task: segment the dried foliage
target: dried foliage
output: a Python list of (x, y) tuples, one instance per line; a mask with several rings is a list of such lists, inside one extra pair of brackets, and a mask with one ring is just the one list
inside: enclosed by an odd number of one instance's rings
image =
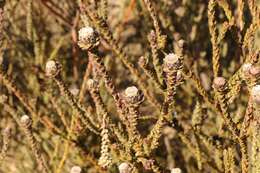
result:
[(92, 0), (14, 0), (7, 1), (0, 0), (0, 127), (3, 131), (0, 140), (0, 172), (30, 173), (34, 172), (55, 173), (69, 172), (74, 173), (169, 173), (260, 173), (260, 61), (260, 2), (256, 0)]

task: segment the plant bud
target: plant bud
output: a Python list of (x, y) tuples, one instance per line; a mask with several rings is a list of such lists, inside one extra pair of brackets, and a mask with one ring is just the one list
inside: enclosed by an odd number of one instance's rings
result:
[(90, 79), (87, 81), (87, 85), (89, 89), (96, 89), (98, 86), (98, 82), (96, 80)]
[(128, 97), (137, 97), (139, 93), (138, 94), (138, 89), (134, 86), (130, 86), (132, 87), (128, 87), (125, 91), (125, 96)]
[(156, 41), (156, 34), (154, 30), (151, 30), (151, 31), (148, 36), (148, 39), (151, 40)]
[(128, 103), (133, 104), (138, 104), (143, 101), (143, 96), (141, 92), (134, 86), (130, 86), (132, 87), (129, 87), (125, 90), (124, 95), (125, 98)]
[(177, 55), (173, 53), (171, 53), (167, 55), (166, 56), (163, 61), (164, 61), (163, 68), (164, 71), (167, 72), (174, 70), (178, 70), (182, 67), (182, 63), (181, 58)]
[(28, 126), (31, 125), (31, 120), (29, 116), (27, 115), (23, 115), (20, 120), (22, 125)]
[(70, 171), (70, 173), (81, 173), (82, 170), (81, 167), (77, 166), (73, 166)]
[(182, 172), (180, 168), (173, 168), (172, 170), (171, 168), (171, 173), (181, 173)]
[(118, 167), (119, 171), (119, 173), (131, 173), (132, 171), (132, 167), (129, 163), (123, 162), (125, 163), (121, 163)]
[(177, 82), (181, 82), (185, 79), (184, 78), (181, 71), (178, 71), (176, 77)]
[(213, 87), (216, 89), (222, 91), (220, 90), (225, 90), (227, 86), (227, 82), (225, 78), (223, 77), (216, 77), (213, 82)]
[(78, 87), (74, 85), (70, 87), (69, 90), (73, 96), (76, 96), (74, 97), (78, 96), (78, 95), (80, 91)]
[(98, 46), (100, 42), (100, 41), (98, 33), (91, 27), (87, 26), (82, 28), (81, 28), (78, 33), (78, 43), (79, 47), (80, 47), (85, 50), (88, 50)]
[(46, 76), (51, 77), (55, 77), (59, 74), (60, 74), (61, 69), (61, 65), (57, 62), (53, 60), (49, 60), (46, 64), (45, 73), (46, 71)]
[(251, 63), (247, 63), (242, 66), (242, 71), (245, 77), (246, 77), (250, 74), (250, 70), (252, 66), (252, 64)]
[(182, 39), (178, 40), (178, 45), (181, 49), (182, 48), (186, 46), (186, 41)]
[(146, 58), (143, 56), (142, 55), (139, 59), (138, 64), (142, 67), (146, 67), (148, 65), (148, 61), (147, 58)]

